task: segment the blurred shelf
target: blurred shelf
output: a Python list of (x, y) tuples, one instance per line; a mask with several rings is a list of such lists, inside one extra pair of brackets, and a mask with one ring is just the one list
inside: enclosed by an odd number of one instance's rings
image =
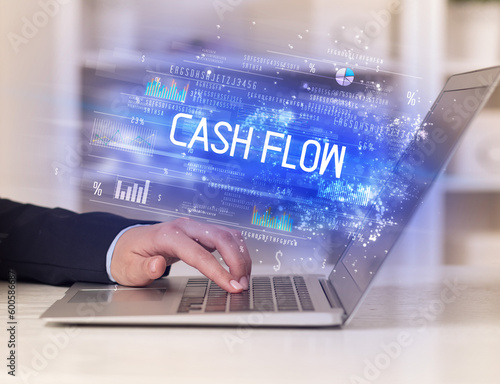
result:
[(472, 71), (484, 68), (500, 65), (500, 59), (495, 61), (489, 61), (473, 60), (462, 58), (448, 58), (444, 65), (444, 70), (446, 75)]
[(444, 175), (441, 184), (444, 192), (463, 193), (500, 193), (500, 176), (496, 179), (489, 179), (485, 177), (481, 177), (461, 175), (449, 175)]

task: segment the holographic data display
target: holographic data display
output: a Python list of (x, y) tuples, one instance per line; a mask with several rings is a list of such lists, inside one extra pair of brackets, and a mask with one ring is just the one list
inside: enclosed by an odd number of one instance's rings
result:
[[(163, 221), (183, 216), (241, 229), (255, 262), (273, 265), (272, 271), (286, 270), (291, 272), (322, 268), (334, 263), (349, 241), (368, 241), (357, 232), (361, 222), (405, 148), (412, 139), (420, 123), (420, 117), (411, 107), (416, 103), (402, 75), (380, 70), (380, 65), (345, 65), (345, 59), (317, 59), (267, 50), (260, 54), (242, 52), (220, 53), (215, 49), (194, 48), (169, 55), (145, 54), (115, 63), (111, 73), (89, 70), (84, 75), (84, 137), (91, 149), (85, 161), (84, 189), (89, 209), (115, 211), (124, 215)], [(373, 232), (371, 242), (378, 236)]]

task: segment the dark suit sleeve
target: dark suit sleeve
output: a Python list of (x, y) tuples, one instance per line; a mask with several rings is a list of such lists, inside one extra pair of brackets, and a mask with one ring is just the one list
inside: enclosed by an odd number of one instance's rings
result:
[(6, 279), (10, 270), (14, 270), (19, 280), (33, 280), (44, 283), (56, 285), (63, 285), (78, 281), (110, 283), (106, 270), (106, 255), (110, 245), (118, 233), (124, 228), (137, 224), (152, 224), (152, 222), (142, 222), (107, 213), (89, 213), (79, 214), (59, 208), (52, 209), (0, 199), (0, 278)]

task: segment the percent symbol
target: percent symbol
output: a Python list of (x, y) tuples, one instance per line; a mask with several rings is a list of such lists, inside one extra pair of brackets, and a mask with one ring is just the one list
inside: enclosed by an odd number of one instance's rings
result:
[(408, 91), (407, 93), (408, 105), (410, 105), (415, 106), (416, 102), (415, 97), (415, 92)]
[(103, 191), (101, 187), (101, 183), (96, 181), (94, 181), (93, 186), (94, 191), (94, 195), (101, 196)]
[(310, 63), (309, 65), (310, 73), (313, 73), (313, 75), (316, 71), (315, 65), (314, 63)]

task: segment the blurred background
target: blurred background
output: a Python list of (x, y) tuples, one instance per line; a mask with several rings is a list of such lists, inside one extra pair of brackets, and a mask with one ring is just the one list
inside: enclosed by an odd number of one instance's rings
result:
[[(128, 0), (0, 0), (0, 196), (26, 202), (81, 211), (83, 206), (80, 194), (80, 168), (86, 145), (80, 138), (81, 88), (84, 70), (114, 71), (108, 59), (152, 52), (168, 53), (179, 48), (167, 43), (173, 40), (188, 44), (209, 44), (212, 38), (228, 47), (244, 44), (247, 51), (258, 51), (259, 43), (292, 49), (294, 44), (314, 55), (322, 55), (330, 42), (340, 40), (365, 50), (369, 54), (383, 58), (386, 65), (401, 68), (406, 72), (424, 78), (425, 86), (419, 94), (424, 110), (436, 96), (449, 74), (500, 64), (500, 1), (398, 0), (188, 0), (181, 1), (149, 0), (136, 1)], [(467, 134), (444, 176), (434, 188), (399, 245), (392, 263), (415, 264), (461, 264), (500, 265), (500, 98), (497, 92)]]

